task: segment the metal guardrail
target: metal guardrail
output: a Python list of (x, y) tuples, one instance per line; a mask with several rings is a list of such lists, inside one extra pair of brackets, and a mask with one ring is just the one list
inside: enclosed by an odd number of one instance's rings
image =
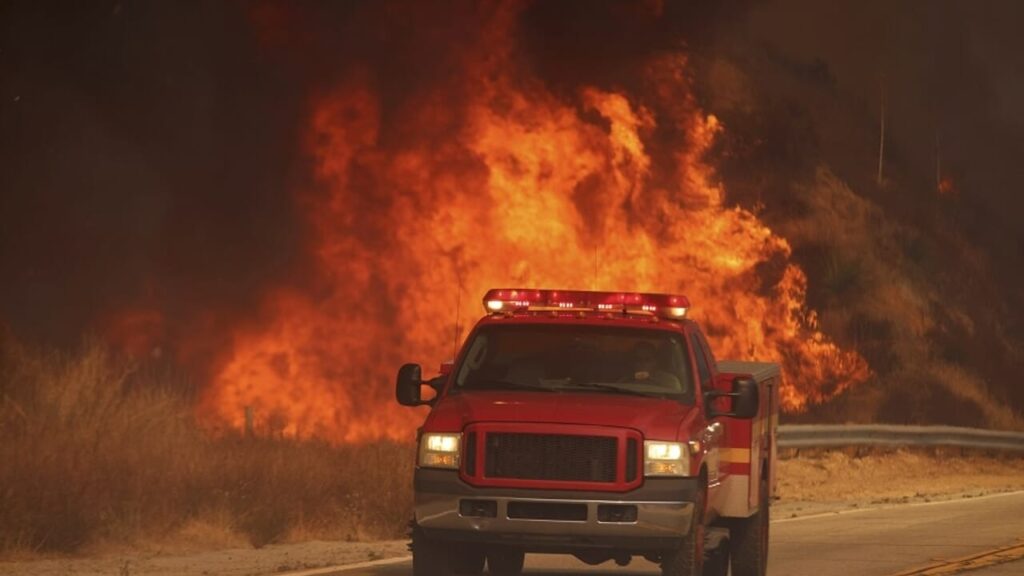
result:
[(1024, 452), (1024, 433), (1018, 432), (996, 431), (972, 428), (945, 426), (858, 425), (781, 425), (778, 430), (777, 443), (780, 448), (831, 448), (857, 446), (940, 446)]

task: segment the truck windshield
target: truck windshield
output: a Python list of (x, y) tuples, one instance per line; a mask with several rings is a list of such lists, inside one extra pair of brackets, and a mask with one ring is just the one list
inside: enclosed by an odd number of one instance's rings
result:
[(670, 398), (686, 402), (693, 402), (693, 385), (684, 338), (679, 334), (661, 330), (592, 326), (487, 326), (474, 335), (456, 372), (453, 387), (455, 391), (507, 389), (549, 392), (582, 392), (639, 395)]

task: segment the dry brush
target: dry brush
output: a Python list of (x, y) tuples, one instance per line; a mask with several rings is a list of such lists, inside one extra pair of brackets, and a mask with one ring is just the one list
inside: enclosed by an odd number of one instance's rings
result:
[(409, 486), (414, 447), (392, 442), (339, 446), (313, 442), (205, 434), (194, 420), (186, 386), (172, 372), (116, 356), (98, 342), (87, 342), (73, 353), (33, 350), (7, 338), (0, 341), (0, 503), (0, 551), (25, 550), (71, 552), (96, 542), (130, 543), (139, 539), (161, 539), (194, 521), (214, 522), (227, 531), (242, 534), (256, 547), (297, 534), (305, 538), (372, 539), (400, 537), (412, 510)]

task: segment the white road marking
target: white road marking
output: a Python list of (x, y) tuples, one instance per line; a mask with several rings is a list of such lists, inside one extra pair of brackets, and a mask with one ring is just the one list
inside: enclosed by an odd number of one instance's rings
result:
[(317, 576), (335, 573), (341, 571), (346, 571), (385, 565), (396, 564), (411, 560), (412, 556), (403, 556), (350, 564), (345, 564), (306, 570), (279, 573), (280, 576)]
[[(770, 522), (773, 524), (778, 524), (825, 518), (867, 512), (927, 506), (937, 506), (951, 504), (986, 500), (1024, 494), (1023, 490), (972, 497), (966, 497), (928, 502), (896, 503), (864, 508), (846, 509), (789, 518), (775, 519)], [(401, 563), (411, 561), (411, 556), (396, 557), (351, 564), (347, 564), (297, 571), (280, 573), (280, 576), (319, 576), (341, 572)]]
[(880, 506), (870, 507), (845, 509), (802, 516), (784, 518), (771, 520), (772, 524), (792, 522), (851, 514), (900, 508), (944, 505), (969, 501), (978, 501), (1009, 496), (1024, 494), (1024, 490), (1016, 490), (1018, 491), (996, 493), (982, 496), (964, 497), (926, 502), (893, 503)]

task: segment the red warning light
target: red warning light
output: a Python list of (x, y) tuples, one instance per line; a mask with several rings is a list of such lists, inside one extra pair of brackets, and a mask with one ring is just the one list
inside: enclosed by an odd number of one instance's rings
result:
[(633, 313), (644, 313), (666, 318), (683, 319), (691, 304), (686, 296), (657, 293), (635, 293), (563, 290), (525, 289), (491, 289), (484, 295), (483, 304), (488, 313), (507, 313), (531, 311), (587, 311)]

